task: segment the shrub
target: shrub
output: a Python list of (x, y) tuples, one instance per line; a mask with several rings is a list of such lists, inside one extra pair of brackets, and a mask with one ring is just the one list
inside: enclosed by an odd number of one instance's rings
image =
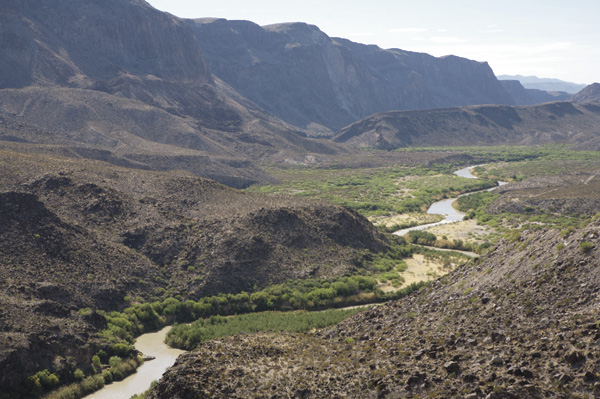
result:
[(79, 381), (83, 380), (85, 376), (84, 372), (80, 369), (76, 369), (73, 374), (74, 378), (78, 381)]
[(582, 243), (581, 241), (579, 248), (582, 253), (587, 254), (593, 249), (593, 243), (587, 241), (583, 241)]

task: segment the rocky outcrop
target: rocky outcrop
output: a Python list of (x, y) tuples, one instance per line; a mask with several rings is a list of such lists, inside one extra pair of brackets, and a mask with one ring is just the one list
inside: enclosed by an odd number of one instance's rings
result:
[(279, 24), (261, 27), (249, 21), (229, 21), (221, 19), (200, 19), (188, 22), (193, 28), (212, 72), (245, 96), (289, 123), (318, 132), (324, 128), (334, 130), (373, 113), (392, 110), (437, 108), (473, 104), (514, 104), (514, 100), (503, 88), (488, 65), (454, 56), (438, 58), (425, 54), (408, 52), (396, 49), (384, 50), (378, 47), (359, 44), (338, 38), (331, 38), (314, 26), (301, 23)]
[(572, 97), (572, 101), (581, 103), (588, 102), (600, 102), (600, 83), (594, 83), (588, 86), (587, 86), (579, 92)]
[(528, 106), (499, 106), (489, 105), (418, 111), (400, 111), (377, 114), (348, 126), (343, 129), (334, 137), (334, 141), (348, 144), (355, 147), (384, 149), (388, 150), (410, 146), (459, 146), (505, 144), (525, 145), (555, 143), (586, 144), (597, 139), (598, 133), (597, 127), (600, 120), (600, 107), (594, 104), (576, 104), (569, 102), (553, 102), (544, 104)]
[(181, 397), (217, 397), (240, 398), (253, 396), (270, 397), (286, 396), (309, 398), (336, 397), (363, 398), (563, 398), (575, 396), (594, 397), (600, 393), (600, 333), (597, 298), (600, 292), (599, 235), (600, 222), (596, 221), (566, 237), (557, 231), (524, 232), (509, 242), (500, 242), (491, 253), (457, 269), (411, 296), (358, 314), (335, 327), (315, 334), (259, 334), (220, 339), (201, 344), (197, 350), (180, 357), (148, 397), (154, 399)]

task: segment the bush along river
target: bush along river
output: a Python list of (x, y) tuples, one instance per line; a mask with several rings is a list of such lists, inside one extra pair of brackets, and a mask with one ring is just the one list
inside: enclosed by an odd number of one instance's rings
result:
[[(424, 230), (439, 225), (461, 221), (465, 215), (464, 213), (460, 212), (453, 207), (453, 204), (458, 198), (449, 198), (434, 203), (428, 208), (427, 213), (430, 214), (439, 214), (444, 216), (444, 220), (437, 222), (408, 228), (397, 231), (392, 234), (402, 236), (410, 231), (419, 230)], [(452, 172), (458, 176), (471, 179), (477, 179), (478, 177), (472, 174), (470, 171), (478, 165), (471, 166)], [(462, 195), (470, 195), (480, 191), (470, 192)], [(487, 190), (481, 190), (484, 191), (493, 191), (496, 187), (492, 188)], [(505, 182), (498, 182), (499, 186), (506, 184)]]

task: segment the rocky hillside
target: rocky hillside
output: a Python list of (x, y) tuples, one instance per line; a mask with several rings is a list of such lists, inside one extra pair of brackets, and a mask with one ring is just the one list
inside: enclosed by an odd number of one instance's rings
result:
[(581, 103), (588, 102), (600, 102), (600, 83), (594, 83), (584, 88), (579, 92), (572, 97), (572, 101)]
[(582, 174), (532, 177), (522, 182), (508, 184), (500, 187), (494, 191), (502, 196), (489, 206), (487, 211), (491, 213), (532, 213), (543, 214), (548, 213), (571, 214), (579, 214), (593, 216), (600, 210), (600, 176), (596, 174)]
[(409, 52), (397, 49), (384, 50), (376, 46), (368, 46), (337, 38), (331, 38), (314, 26), (301, 23), (277, 24), (262, 27), (248, 21), (229, 21), (221, 19), (200, 19), (188, 22), (194, 30), (211, 71), (245, 96), (287, 122), (317, 132), (329, 129), (335, 131), (346, 125), (376, 112), (396, 110), (438, 108), (474, 104), (515, 104), (514, 100), (497, 80), (487, 63), (481, 63), (454, 56), (438, 58), (426, 54)]
[(194, 352), (182, 355), (149, 396), (153, 399), (200, 397), (295, 397), (312, 398), (335, 397), (364, 398), (546, 398), (597, 397), (600, 393), (600, 322), (599, 315), (600, 275), (598, 246), (600, 242), (600, 221), (596, 220), (580, 230), (565, 236), (556, 231), (526, 232), (500, 244), (487, 255), (461, 267), (409, 297), (361, 313), (331, 329), (313, 334), (270, 334), (248, 335), (216, 340), (203, 344)]
[(587, 144), (597, 140), (600, 117), (600, 107), (595, 104), (576, 104), (568, 102), (554, 102), (531, 106), (501, 106), (489, 105), (418, 111), (400, 111), (377, 114), (348, 126), (342, 130), (334, 137), (334, 141), (361, 148), (394, 149), (411, 146), (459, 146), (509, 144), (525, 145), (555, 143)]
[(55, 370), (68, 381), (76, 367), (83, 368), (90, 362), (96, 333), (105, 320), (94, 312), (79, 312), (81, 308), (119, 310), (135, 298), (159, 298), (164, 294), (192, 299), (221, 292), (238, 292), (306, 276), (321, 277), (343, 275), (358, 267), (365, 251), (379, 252), (387, 248), (387, 242), (366, 219), (343, 207), (289, 199), (247, 194), (183, 172), (164, 173), (115, 167), (105, 163), (0, 151), (0, 233), (0, 377), (0, 392), (8, 392), (28, 376), (45, 368)]
[(182, 169), (238, 187), (269, 180), (254, 162), (261, 159), (296, 157), (298, 153), (329, 154), (344, 152), (339, 146), (307, 139), (302, 131), (277, 119), (240, 95), (210, 73), (192, 29), (179, 19), (154, 9), (142, 0), (69, 0), (51, 4), (40, 0), (7, 0), (0, 11), (0, 47), (4, 50), (0, 65), (0, 145), (4, 141), (60, 146), (64, 155), (76, 152), (79, 157), (99, 158), (122, 165), (159, 170)]

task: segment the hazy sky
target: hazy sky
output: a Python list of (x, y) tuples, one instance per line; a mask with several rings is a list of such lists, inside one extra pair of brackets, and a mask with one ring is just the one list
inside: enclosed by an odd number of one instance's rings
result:
[(302, 0), (218, 0), (213, 1), (183, 0), (147, 0), (156, 8), (184, 18), (212, 17), (249, 20), (261, 25), (285, 22), (305, 22), (316, 25), (329, 36), (346, 38), (359, 43), (378, 45), (383, 48), (396, 48), (427, 53), (437, 56), (452, 54), (480, 61), (487, 61), (497, 75), (506, 74), (534, 75), (539, 77), (556, 78), (577, 83), (591, 83), (600, 81), (600, 0), (505, 0), (499, 1), (477, 0)]

